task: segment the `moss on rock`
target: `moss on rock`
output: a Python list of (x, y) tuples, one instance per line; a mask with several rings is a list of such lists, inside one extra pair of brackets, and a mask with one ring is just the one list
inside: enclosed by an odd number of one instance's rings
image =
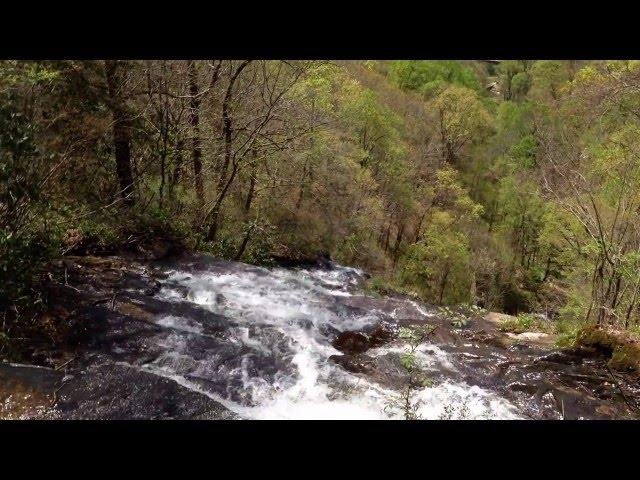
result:
[(598, 326), (589, 326), (581, 330), (577, 337), (577, 346), (584, 347), (592, 349), (608, 358), (608, 366), (614, 369), (622, 371), (635, 370), (640, 370), (640, 343), (637, 337), (629, 332), (597, 327)]

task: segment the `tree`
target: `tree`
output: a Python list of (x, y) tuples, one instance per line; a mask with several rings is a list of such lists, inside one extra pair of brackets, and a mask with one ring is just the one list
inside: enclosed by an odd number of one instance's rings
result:
[(204, 191), (202, 175), (202, 154), (200, 141), (199, 124), (199, 113), (201, 100), (200, 97), (198, 82), (198, 75), (196, 62), (192, 60), (189, 63), (189, 92), (190, 98), (189, 121), (191, 127), (192, 157), (192, 163), (194, 175), (196, 192), (200, 203), (204, 205)]
[[(572, 221), (565, 222), (565, 236), (569, 245), (576, 250), (579, 257), (590, 266), (591, 301), (585, 315), (588, 320), (593, 314), (598, 324), (629, 323), (637, 302), (637, 264), (640, 253), (640, 219), (638, 215), (640, 207), (640, 169), (639, 165), (640, 145), (637, 140), (640, 126), (637, 122), (619, 121), (624, 117), (610, 110), (612, 104), (624, 111), (633, 111), (637, 100), (626, 95), (621, 97), (616, 89), (610, 89), (611, 83), (619, 83), (621, 77), (586, 70), (573, 85), (575, 97), (596, 102), (589, 108), (592, 115), (609, 117), (594, 130), (586, 129), (571, 130), (567, 128), (559, 135), (549, 127), (540, 136), (544, 162), (543, 175), (545, 191), (554, 202), (566, 211)], [(634, 69), (623, 72), (630, 83), (640, 74)], [(587, 117), (584, 124), (589, 125)]]
[(480, 91), (481, 87), (477, 78), (472, 70), (463, 66), (461, 62), (457, 61), (408, 60), (400, 60), (391, 62), (389, 73), (392, 80), (397, 83), (400, 88), (407, 90), (417, 90), (427, 95), (435, 91), (440, 87), (447, 84), (451, 84), (461, 86), (476, 91)]
[(127, 63), (119, 60), (107, 60), (103, 63), (108, 90), (108, 105), (111, 111), (113, 119), (113, 142), (115, 154), (117, 176), (123, 201), (129, 205), (133, 205), (134, 201), (135, 188), (131, 164), (131, 141), (132, 115), (127, 106), (125, 97)]
[(441, 156), (444, 161), (455, 164), (462, 148), (475, 141), (480, 141), (489, 130), (491, 121), (490, 117), (476, 93), (466, 88), (453, 85), (446, 88), (431, 101), (429, 107), (436, 113), (440, 140)]

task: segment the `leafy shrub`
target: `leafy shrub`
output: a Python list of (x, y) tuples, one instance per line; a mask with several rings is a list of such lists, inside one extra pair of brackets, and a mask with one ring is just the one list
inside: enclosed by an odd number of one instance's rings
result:
[(469, 323), (469, 319), (466, 315), (459, 311), (455, 311), (449, 307), (438, 307), (441, 314), (450, 320), (452, 326), (456, 328), (463, 328)]
[(407, 346), (400, 359), (401, 364), (404, 369), (407, 376), (406, 385), (402, 388), (400, 393), (395, 396), (390, 397), (387, 402), (384, 410), (388, 412), (396, 410), (402, 413), (406, 420), (413, 420), (420, 419), (419, 409), (422, 401), (414, 399), (415, 393), (424, 388), (428, 388), (433, 386), (432, 380), (428, 378), (422, 369), (417, 359), (416, 354), (418, 347), (426, 341), (431, 334), (435, 331), (436, 327), (432, 325), (420, 325), (422, 326), (402, 327), (399, 332), (399, 338), (407, 342)]
[(555, 332), (557, 336), (556, 345), (561, 348), (569, 348), (575, 346), (577, 339), (582, 327), (578, 322), (561, 318), (555, 322)]
[(380, 276), (374, 276), (365, 283), (365, 289), (373, 293), (384, 296), (397, 294), (398, 295), (407, 295), (413, 297), (418, 296), (414, 293), (390, 279)]
[(245, 226), (243, 234), (247, 234), (247, 230), (250, 230), (250, 242), (245, 254), (244, 260), (253, 264), (265, 266), (270, 266), (274, 264), (273, 257), (275, 242), (275, 227), (266, 222), (252, 222)]

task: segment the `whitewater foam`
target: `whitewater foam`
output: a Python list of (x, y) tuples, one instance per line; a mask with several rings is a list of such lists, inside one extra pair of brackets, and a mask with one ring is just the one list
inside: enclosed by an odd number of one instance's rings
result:
[[(220, 344), (207, 344), (214, 338), (206, 338), (204, 320), (168, 315), (158, 316), (155, 322), (169, 332), (158, 336), (156, 344), (162, 353), (153, 361), (136, 367), (171, 379), (188, 388), (209, 396), (244, 418), (269, 419), (373, 419), (402, 418), (401, 412), (387, 408), (390, 399), (399, 394), (362, 376), (349, 373), (327, 359), (332, 355), (341, 354), (330, 344), (336, 333), (347, 330), (361, 330), (387, 319), (381, 311), (365, 311), (344, 306), (339, 299), (356, 294), (361, 271), (337, 266), (332, 269), (256, 269), (217, 273), (212, 271), (190, 272), (176, 270), (168, 272), (168, 279), (155, 297), (170, 302), (190, 302), (230, 321), (223, 344), (235, 349), (225, 356), (219, 353)], [(419, 412), (423, 418), (517, 418), (517, 412), (508, 401), (491, 392), (475, 386), (445, 381), (418, 392)], [(427, 372), (455, 368), (446, 352), (435, 344), (421, 345), (417, 352), (417, 360)], [(403, 354), (405, 346), (398, 342), (366, 352), (372, 357)], [(424, 318), (434, 315), (416, 302), (410, 301), (410, 305)]]

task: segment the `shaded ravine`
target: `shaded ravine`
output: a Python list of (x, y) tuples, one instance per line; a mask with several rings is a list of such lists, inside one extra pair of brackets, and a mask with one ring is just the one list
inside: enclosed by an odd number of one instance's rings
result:
[[(73, 361), (60, 370), (1, 365), (0, 376), (6, 390), (13, 388), (13, 408), (5, 401), (5, 415), (23, 418), (136, 418), (375, 419), (402, 418), (401, 412), (388, 408), (388, 403), (406, 383), (406, 374), (399, 361), (407, 346), (395, 335), (400, 325), (436, 324), (435, 335), (418, 349), (417, 359), (434, 384), (416, 393), (422, 419), (611, 418), (624, 418), (633, 414), (602, 366), (601, 360), (508, 340), (494, 325), (477, 316), (462, 328), (456, 328), (433, 307), (407, 298), (371, 296), (360, 288), (365, 274), (355, 269), (331, 264), (310, 268), (262, 268), (200, 256), (190, 256), (169, 262), (106, 268), (77, 264), (74, 288), (91, 298), (109, 298), (111, 289), (118, 289), (111, 305), (92, 302), (77, 314), (85, 320), (87, 330), (74, 347)], [(382, 330), (383, 340), (349, 352), (335, 342), (349, 331), (371, 340)], [(118, 271), (117, 280), (101, 281), (112, 271)]]

